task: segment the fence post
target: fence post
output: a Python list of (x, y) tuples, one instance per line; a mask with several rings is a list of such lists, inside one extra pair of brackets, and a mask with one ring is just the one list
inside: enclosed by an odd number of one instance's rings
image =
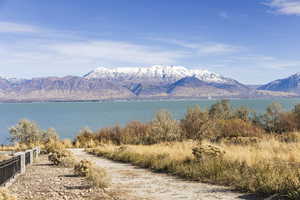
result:
[(37, 158), (40, 154), (40, 147), (37, 147)]
[(15, 153), (14, 156), (20, 156), (21, 162), (21, 169), (20, 173), (23, 174), (24, 174), (26, 170), (25, 159), (25, 152), (17, 152), (19, 153)]
[(29, 152), (30, 154), (30, 163), (28, 164), (32, 164), (33, 162), (33, 150), (27, 150), (24, 152)]

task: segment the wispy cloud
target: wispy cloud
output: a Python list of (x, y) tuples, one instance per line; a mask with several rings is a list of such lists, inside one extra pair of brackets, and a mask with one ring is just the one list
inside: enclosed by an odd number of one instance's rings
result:
[(7, 33), (35, 33), (40, 32), (40, 29), (37, 27), (30, 25), (16, 23), (10, 22), (6, 22), (0, 21), (0, 32)]
[(63, 43), (59, 44), (49, 45), (48, 48), (61, 55), (69, 57), (80, 57), (90, 59), (101, 59), (108, 60), (112, 62), (115, 61), (128, 63), (143, 64), (150, 64), (161, 63), (166, 64), (175, 63), (177, 59), (188, 56), (188, 53), (183, 51), (165, 50), (160, 48), (135, 44), (134, 43), (115, 41), (109, 41), (101, 40), (99, 41), (92, 41), (69, 43)]
[(223, 19), (228, 19), (229, 18), (229, 14), (227, 12), (223, 11), (218, 14), (220, 18), (221, 17)]
[[(98, 66), (116, 67), (131, 66), (142, 66), (158, 64), (178, 64), (182, 58), (190, 57), (187, 52), (164, 49), (160, 47), (150, 46), (127, 42), (101, 40), (59, 41), (54, 42), (51, 40), (42, 39), (36, 40), (29, 39), (17, 41), (17, 45), (13, 44), (10, 42), (1, 42), (0, 51), (0, 66), (9, 66), (9, 71), (1, 75), (10, 76), (15, 76), (17, 71), (23, 77), (41, 76), (69, 74), (79, 74), (85, 73)], [(15, 73), (8, 74), (10, 71)]]
[(272, 8), (272, 11), (279, 14), (288, 15), (296, 15), (300, 16), (300, 1), (298, 0), (271, 0), (264, 3), (264, 4)]
[(300, 60), (294, 59), (295, 60), (282, 59), (275, 57), (271, 56), (259, 55), (244, 55), (242, 56), (234, 57), (230, 57), (226, 59), (223, 60), (224, 67), (225, 66), (230, 66), (235, 67), (233, 66), (239, 67), (239, 68), (243, 66), (249, 68), (254, 68), (264, 70), (269, 69), (278, 70), (282, 70), (292, 68), (299, 68), (300, 66)]
[(179, 40), (174, 39), (156, 38), (147, 38), (149, 39), (163, 42), (176, 45), (182, 47), (194, 50), (198, 55), (206, 55), (204, 56), (211, 55), (221, 55), (235, 53), (239, 52), (245, 49), (244, 47), (228, 44), (216, 42), (190, 42)]

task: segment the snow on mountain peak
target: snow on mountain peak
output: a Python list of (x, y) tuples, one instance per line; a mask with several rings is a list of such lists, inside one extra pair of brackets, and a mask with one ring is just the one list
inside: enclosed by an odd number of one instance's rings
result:
[(228, 79), (225, 78), (216, 73), (205, 70), (199, 69), (188, 69), (182, 66), (171, 66), (156, 65), (149, 67), (126, 67), (112, 68), (100, 67), (92, 71), (83, 77), (88, 79), (99, 78), (111, 79), (122, 80), (128, 80), (147, 79), (170, 80), (178, 80), (182, 78), (190, 76), (194, 76), (201, 80), (209, 82), (216, 82), (221, 83), (228, 82)]

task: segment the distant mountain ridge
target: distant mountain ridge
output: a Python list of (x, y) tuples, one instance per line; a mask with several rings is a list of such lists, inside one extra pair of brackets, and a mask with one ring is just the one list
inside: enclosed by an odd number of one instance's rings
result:
[(233, 79), (222, 76), (216, 73), (205, 70), (197, 69), (190, 69), (180, 66), (166, 66), (156, 65), (151, 67), (111, 68), (98, 68), (81, 77), (77, 76), (55, 77), (47, 77), (28, 79), (16, 79), (0, 78), (0, 102), (48, 101), (84, 101), (122, 99), (184, 98), (208, 98), (212, 97), (219, 98), (242, 98), (259, 97), (282, 96), (300, 96), (299, 83), (299, 74), (294, 75), (286, 79), (281, 79), (259, 87), (258, 89), (249, 87)]
[(285, 92), (290, 92), (299, 93), (300, 95), (300, 73), (297, 73), (293, 75), (283, 79), (279, 79), (271, 82), (267, 84), (261, 86), (257, 89), (260, 90), (276, 91)]

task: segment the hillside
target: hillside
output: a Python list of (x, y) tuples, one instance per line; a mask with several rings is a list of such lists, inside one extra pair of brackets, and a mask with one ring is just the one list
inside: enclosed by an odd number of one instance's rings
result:
[(290, 92), (300, 94), (300, 73), (297, 73), (293, 75), (283, 79), (279, 79), (271, 82), (267, 84), (263, 85), (258, 88), (258, 90), (264, 90), (282, 92)]

